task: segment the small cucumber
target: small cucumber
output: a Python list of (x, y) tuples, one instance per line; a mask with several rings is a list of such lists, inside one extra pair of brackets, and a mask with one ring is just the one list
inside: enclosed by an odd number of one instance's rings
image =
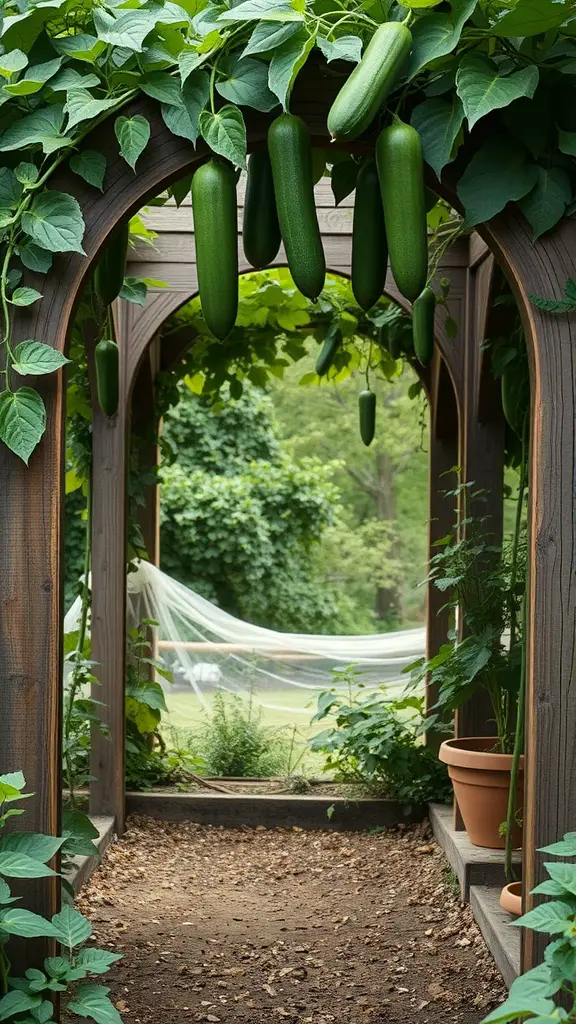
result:
[(272, 122), (268, 134), (268, 147), (270, 156), (279, 223), (289, 268), (296, 286), (300, 292), (312, 300), (316, 300), (324, 287), (326, 266), (316, 211), (313, 181), (312, 154), (309, 131), (303, 119), (284, 112)]
[(103, 413), (108, 417), (114, 416), (118, 410), (119, 398), (119, 350), (117, 345), (113, 340), (103, 339), (97, 343), (94, 354), (97, 396), (100, 407)]
[(392, 358), (395, 360), (402, 358), (405, 354), (403, 349), (401, 337), (397, 334), (388, 339), (388, 350)]
[(376, 394), (369, 390), (363, 390), (359, 396), (359, 416), (360, 434), (364, 445), (369, 446), (372, 442), (375, 434), (376, 412)]
[(269, 155), (266, 149), (251, 154), (249, 158), (243, 221), (243, 245), (246, 258), (252, 267), (258, 270), (271, 264), (277, 255), (281, 241)]
[(501, 381), (502, 407), (506, 421), (519, 437), (523, 437), (524, 421), (529, 409), (529, 386), (527, 378), (517, 366), (512, 365), (504, 370)]
[(325, 376), (328, 372), (332, 365), (334, 357), (342, 342), (342, 334), (339, 326), (331, 326), (328, 330), (320, 352), (317, 358), (315, 366), (315, 371), (318, 376)]
[(124, 280), (129, 238), (129, 221), (125, 221), (116, 229), (107, 245), (99, 262), (96, 267), (94, 278), (94, 284), (97, 297), (104, 307), (110, 306), (120, 294)]
[(203, 316), (210, 331), (220, 340), (224, 340), (234, 327), (238, 308), (238, 255), (236, 177), (232, 166), (222, 159), (210, 159), (195, 171), (192, 183), (192, 199), (198, 284)]
[(328, 116), (328, 128), (333, 140), (350, 141), (361, 135), (371, 124), (397, 80), (412, 46), (412, 36), (409, 29), (400, 22), (387, 22), (376, 30), (360, 62), (352, 72), (333, 103)]
[(353, 223), (351, 273), (351, 283), (354, 296), (360, 307), (365, 311), (371, 308), (383, 294), (385, 283), (388, 257), (383, 209), (377, 169), (374, 160), (369, 160), (361, 168), (357, 177)]
[(376, 145), (376, 157), (383, 204), (391, 268), (396, 283), (403, 296), (414, 302), (426, 285), (428, 261), (427, 248), (427, 228), (424, 191), (422, 146), (418, 133), (412, 126), (396, 121), (379, 134)]
[(429, 365), (432, 359), (434, 347), (434, 328), (436, 301), (435, 293), (427, 286), (413, 303), (412, 312), (413, 343), (416, 356), (423, 366)]

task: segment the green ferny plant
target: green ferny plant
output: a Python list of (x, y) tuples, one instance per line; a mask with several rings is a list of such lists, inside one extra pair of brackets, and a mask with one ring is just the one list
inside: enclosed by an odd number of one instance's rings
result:
[[(79, 850), (71, 830), (65, 836), (57, 837), (27, 832), (0, 832), (0, 1021), (8, 1020), (17, 1024), (54, 1024), (55, 1000), (61, 997), (65, 1002), (66, 1011), (84, 1020), (89, 1018), (99, 1024), (121, 1024), (121, 1017), (109, 998), (109, 987), (94, 983), (91, 977), (105, 974), (113, 963), (120, 958), (119, 954), (85, 945), (92, 935), (92, 924), (68, 903), (49, 920), (18, 905), (21, 898), (13, 895), (6, 879), (36, 879), (57, 875), (48, 863), (59, 853), (63, 856)], [(60, 946), (59, 954), (45, 959), (42, 969), (30, 966), (22, 978), (12, 976), (10, 960), (10, 942), (12, 935), (24, 938), (51, 938)], [(34, 795), (24, 792), (25, 780), (21, 771), (0, 776), (0, 831), (10, 818), (24, 814), (24, 810), (13, 805)], [(69, 819), (71, 828), (83, 823)]]

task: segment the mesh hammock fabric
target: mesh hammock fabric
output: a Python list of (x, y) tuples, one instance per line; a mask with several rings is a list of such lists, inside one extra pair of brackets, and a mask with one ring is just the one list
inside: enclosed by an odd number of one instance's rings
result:
[[(194, 692), (203, 707), (209, 707), (209, 695), (216, 690), (251, 696), (262, 708), (310, 716), (310, 705), (319, 692), (337, 684), (332, 670), (355, 666), (359, 683), (372, 689), (384, 685), (397, 695), (408, 679), (401, 671), (425, 653), (425, 631), (421, 628), (382, 634), (344, 636), (293, 634), (267, 629), (235, 618), (146, 561), (140, 561), (135, 572), (129, 573), (127, 584), (127, 615), (129, 627), (135, 627), (145, 619), (157, 621), (156, 650), (174, 674), (174, 684), (166, 684), (167, 691)], [(78, 599), (67, 614), (64, 625), (66, 633), (75, 628), (79, 617), (80, 603)]]

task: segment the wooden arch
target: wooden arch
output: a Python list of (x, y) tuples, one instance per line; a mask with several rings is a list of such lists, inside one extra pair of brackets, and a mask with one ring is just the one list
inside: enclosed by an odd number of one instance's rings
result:
[[(530, 305), (530, 293), (558, 296), (576, 261), (576, 235), (569, 219), (547, 236), (533, 244), (528, 226), (514, 208), (485, 225), (481, 232), (512, 284), (524, 323), (531, 361), (532, 419), (530, 514), (530, 591), (528, 657), (528, 724), (526, 746), (525, 882), (529, 888), (542, 878), (540, 847), (576, 826), (576, 787), (570, 784), (575, 775), (576, 737), (573, 726), (576, 715), (576, 585), (575, 484), (576, 324), (571, 316), (552, 317)], [(36, 793), (28, 820), (37, 831), (57, 832), (60, 812), (61, 628), (61, 564), (63, 472), (63, 382), (60, 373), (41, 382), (47, 409), (46, 436), (27, 469), (4, 446), (0, 450), (0, 519), (3, 541), (0, 553), (0, 675), (4, 699), (0, 743), (0, 770), (25, 769), (30, 789)], [(127, 113), (145, 113), (151, 123), (153, 143), (140, 160), (137, 177), (120, 161), (109, 125), (104, 121), (85, 142), (108, 159), (108, 188), (103, 197), (64, 170), (51, 184), (76, 196), (86, 217), (85, 258), (77, 254), (63, 254), (45, 279), (26, 274), (26, 283), (37, 286), (44, 296), (38, 305), (15, 312), (14, 342), (33, 337), (65, 351), (69, 326), (83, 284), (115, 224), (205, 157), (205, 151), (169, 134), (153, 102), (136, 102)], [(304, 72), (292, 107), (306, 119), (317, 142), (326, 143), (325, 111), (334, 87), (330, 81)], [(58, 904), (57, 879), (29, 883), (30, 902), (37, 912), (50, 913)], [(246, 118), (251, 147), (263, 143), (268, 119), (257, 114)], [(525, 964), (536, 963), (543, 944), (532, 932), (525, 945)], [(474, 311), (468, 299), (467, 330)]]

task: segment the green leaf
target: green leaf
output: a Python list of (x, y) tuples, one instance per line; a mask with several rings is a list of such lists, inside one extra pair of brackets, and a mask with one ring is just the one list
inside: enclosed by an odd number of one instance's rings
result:
[(39, 246), (51, 252), (75, 252), (84, 253), (81, 243), (84, 235), (84, 220), (79, 204), (75, 198), (67, 194), (54, 191), (45, 191), (36, 195), (29, 210), (22, 215), (22, 226), (25, 233)]
[[(103, 988), (101, 994), (85, 991), (89, 986), (80, 985), (77, 989), (74, 1000), (68, 1004), (68, 1009), (84, 1018), (89, 1017), (99, 1024), (122, 1024), (122, 1018), (106, 994), (109, 990)], [(100, 988), (100, 986), (90, 986), (93, 989)]]
[(181, 107), (183, 104), (180, 82), (166, 71), (156, 71), (143, 76), (139, 82), (139, 87), (145, 94), (158, 101), (164, 104)]
[(10, 934), (26, 938), (43, 937), (57, 937), (57, 931), (51, 923), (40, 916), (22, 908), (12, 908), (0, 915), (0, 929)]
[(26, 162), (21, 162), (14, 170), (14, 174), (19, 183), (26, 187), (35, 184), (39, 176), (39, 170), (34, 163)]
[(195, 50), (191, 52), (186, 51), (180, 54), (178, 60), (181, 82), (183, 85), (192, 72), (198, 69), (203, 62), (207, 59), (206, 55)]
[(0, 906), (6, 906), (10, 904), (18, 901), (19, 897), (12, 897), (10, 889), (6, 882), (0, 878)]
[[(576, 856), (576, 832), (573, 832), (565, 834), (562, 840), (542, 848), (539, 848), (539, 852), (541, 852), (563, 857), (571, 857)], [(576, 298), (576, 279), (568, 279), (565, 288), (565, 295), (567, 299), (571, 298), (572, 290), (574, 290), (574, 295), (572, 298)]]
[(537, 67), (533, 65), (502, 77), (495, 62), (480, 54), (472, 53), (463, 57), (456, 76), (457, 91), (462, 101), (470, 130), (483, 117), (495, 109), (505, 107), (520, 97), (533, 97), (539, 81), (539, 72)]
[(16, 82), (5, 85), (4, 89), (8, 94), (16, 96), (27, 96), (36, 93), (59, 71), (62, 61), (62, 56), (45, 63), (28, 68), (25, 74)]
[(550, 0), (518, 0), (513, 9), (509, 11), (490, 28), (491, 34), (502, 37), (529, 37), (546, 32), (560, 25), (566, 17), (566, 11), (563, 3), (550, 3)]
[(549, 990), (552, 977), (551, 967), (546, 963), (542, 963), (532, 969), (527, 971), (515, 980), (510, 988), (509, 997), (512, 999), (521, 999), (525, 1000), (545, 998), (551, 994)]
[[(335, 60), (342, 60), (357, 64), (360, 61), (362, 53), (362, 41), (358, 36), (350, 35), (339, 37), (333, 41), (324, 36), (318, 36), (316, 40), (316, 44), (322, 52), (328, 63)], [(441, 2), (441, 0), (434, 0), (434, 2)]]
[(549, 999), (533, 999), (509, 998), (500, 1006), (483, 1019), (482, 1024), (503, 1024), (523, 1018), (528, 1017), (532, 1019), (532, 1015), (545, 1015), (554, 1011), (555, 1005), (553, 1001)]
[(198, 124), (200, 112), (204, 109), (209, 95), (209, 79), (205, 71), (197, 70), (189, 75), (183, 85), (181, 95), (183, 104), (181, 107), (162, 105), (161, 110), (163, 119), (167, 126), (173, 134), (187, 139), (194, 143), (196, 142), (199, 132)]
[(42, 375), (53, 372), (70, 362), (62, 353), (48, 345), (40, 342), (29, 340), (19, 344), (15, 351), (15, 361), (12, 368), (21, 375)]
[(256, 26), (242, 55), (243, 57), (257, 53), (269, 53), (275, 50), (300, 30), (299, 22), (289, 22), (282, 24), (272, 22), (260, 21)]
[(26, 268), (38, 273), (45, 274), (49, 271), (52, 265), (52, 257), (51, 253), (31, 242), (24, 242), (19, 245), (18, 249), (18, 253), (23, 264)]
[(79, 153), (72, 156), (70, 160), (70, 166), (71, 170), (82, 178), (89, 184), (103, 192), (103, 185), (107, 164), (104, 154), (94, 150), (86, 149)]
[(525, 149), (506, 135), (495, 135), (488, 139), (473, 157), (460, 180), (457, 187), (458, 195), (466, 210), (466, 223), (470, 226), (485, 222), (504, 208), (509, 201), (518, 200), (524, 197), (534, 186), (538, 177), (538, 166), (529, 159)]
[(60, 91), (65, 91), (67, 92), (80, 89), (89, 89), (95, 87), (101, 86), (101, 81), (99, 77), (92, 73), (83, 74), (70, 67), (64, 67), (50, 82), (50, 89), (55, 92)]
[(60, 912), (52, 917), (52, 924), (59, 939), (69, 950), (85, 942), (92, 935), (92, 924), (81, 913), (70, 906), (64, 906)]
[(17, 1014), (25, 1012), (39, 1006), (42, 1001), (42, 996), (29, 994), (23, 991), (10, 991), (0, 999), (0, 1020), (5, 1020)]
[(49, 877), (58, 874), (38, 860), (24, 853), (16, 851), (2, 850), (0, 853), (0, 873), (6, 877), (25, 878), (34, 878)]
[(299, 32), (275, 50), (270, 63), (268, 81), (270, 90), (277, 96), (285, 110), (287, 110), (290, 96), (295, 80), (299, 72), (304, 65), (314, 45), (314, 36), (309, 34), (303, 27)]
[(212, 151), (228, 159), (236, 166), (246, 169), (246, 130), (242, 114), (238, 107), (227, 103), (214, 114), (207, 110), (202, 111), (199, 121), (200, 133)]
[(72, 144), (72, 140), (64, 137), (61, 131), (64, 120), (63, 105), (55, 104), (47, 107), (43, 107), (13, 123), (1, 136), (0, 151), (10, 151), (40, 145), (47, 155), (61, 148)]
[(105, 43), (94, 36), (82, 33), (77, 35), (71, 35), (52, 38), (51, 42), (57, 52), (67, 55), (75, 59), (85, 61), (93, 64), (105, 48)]
[(120, 116), (115, 121), (114, 130), (120, 146), (120, 154), (134, 171), (138, 159), (146, 147), (150, 138), (150, 125), (146, 118), (141, 115), (136, 115), (131, 118)]
[(126, 277), (119, 295), (121, 299), (138, 305), (142, 307), (146, 304), (147, 286), (142, 280), (132, 277)]
[(43, 436), (46, 425), (46, 413), (44, 403), (40, 395), (32, 389), (27, 387), (23, 387), (14, 392), (3, 392), (0, 396), (0, 440), (27, 464), (32, 453)]
[(4, 209), (15, 209), (19, 203), (22, 192), (21, 184), (18, 180), (14, 171), (7, 167), (0, 167), (0, 206)]
[(67, 131), (69, 131), (77, 125), (87, 120), (91, 120), (98, 117), (107, 110), (117, 104), (117, 98), (101, 99), (97, 99), (93, 97), (91, 93), (84, 89), (77, 89), (68, 93), (65, 111), (68, 115)]
[(152, 30), (160, 19), (158, 13), (153, 9), (138, 9), (125, 11), (117, 18), (113, 18), (103, 9), (96, 8), (94, 12), (94, 23), (98, 37), (102, 41), (118, 47), (137, 52), (141, 52), (145, 38)]
[(464, 111), (458, 95), (453, 95), (450, 102), (440, 98), (428, 99), (415, 107), (412, 114), (411, 123), (420, 135), (426, 162), (432, 167), (439, 179), (443, 169), (453, 158), (456, 140), (461, 128), (464, 116)]
[(0, 74), (8, 78), (13, 74), (23, 70), (28, 64), (28, 58), (25, 53), (18, 49), (14, 49), (5, 54), (0, 55)]
[(245, 0), (245, 2), (233, 7), (219, 15), (218, 22), (260, 21), (285, 22), (304, 22), (304, 14), (293, 7), (285, 0)]
[(9, 301), (14, 305), (19, 306), (27, 306), (31, 305), (42, 298), (42, 295), (35, 289), (28, 287), (17, 287), (14, 291)]
[[(0, 802), (4, 802), (9, 794), (13, 799), (13, 794), (16, 794), (16, 798), (26, 795), (21, 793), (25, 786), (25, 777), (21, 771), (7, 773), (0, 775)], [(10, 794), (5, 793), (5, 790), (11, 790)]]
[(553, 881), (560, 884), (566, 891), (576, 896), (576, 864), (572, 864), (549, 862), (544, 864), (544, 866)]
[(553, 901), (544, 903), (533, 909), (511, 923), (513, 926), (526, 927), (538, 932), (543, 932), (549, 934), (557, 934), (563, 932), (572, 923), (568, 920), (574, 912), (571, 906), (567, 903), (559, 901)]
[(572, 197), (572, 191), (569, 177), (566, 171), (558, 167), (551, 167), (547, 169), (538, 166), (538, 175), (535, 187), (526, 197), (519, 202), (520, 209), (533, 228), (533, 235), (534, 241), (553, 227), (564, 215), (566, 208)]
[(263, 112), (268, 112), (278, 104), (278, 100), (268, 87), (268, 66), (260, 60), (229, 55), (220, 62), (219, 68), (227, 77), (218, 81), (216, 88), (220, 95), (232, 103), (245, 105)]
[(336, 206), (355, 190), (359, 169), (359, 165), (355, 160), (348, 159), (333, 165), (331, 175), (331, 184)]
[(122, 954), (114, 953), (106, 950), (89, 948), (81, 951), (76, 958), (76, 962), (78, 966), (93, 974), (101, 974), (106, 973), (110, 966), (115, 962), (122, 958)]
[(477, 6), (478, 0), (453, 0), (451, 13), (435, 13), (418, 18), (412, 30), (413, 46), (404, 73), (409, 81), (427, 64), (452, 52), (457, 46), (464, 25)]
[(565, 154), (571, 156), (576, 156), (576, 132), (565, 131), (559, 128), (558, 133), (558, 143), (560, 151)]
[[(60, 848), (63, 842), (63, 838), (40, 834), (21, 832), (12, 832), (5, 835), (0, 844), (2, 851), (19, 852), (45, 863), (52, 859)], [(38, 344), (34, 342), (21, 344)], [(56, 351), (50, 348), (51, 353)]]

